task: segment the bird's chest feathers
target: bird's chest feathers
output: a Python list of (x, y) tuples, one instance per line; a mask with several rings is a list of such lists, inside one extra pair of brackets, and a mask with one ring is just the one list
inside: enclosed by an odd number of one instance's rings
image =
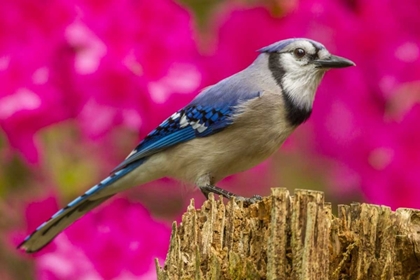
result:
[(248, 147), (246, 153), (257, 156), (267, 157), (276, 151), (283, 142), (290, 134), (293, 131), (294, 127), (290, 126), (285, 119), (285, 113), (284, 102), (280, 94), (264, 93), (260, 97), (245, 104), (246, 108), (241, 115), (237, 117), (235, 123), (241, 135), (238, 135), (238, 139), (242, 142)]
[(285, 74), (282, 80), (282, 87), (284, 91), (284, 94), (287, 94), (291, 100), (297, 107), (310, 110), (312, 107), (316, 91), (323, 76), (323, 72), (313, 73), (309, 74), (304, 72), (297, 72), (293, 72)]

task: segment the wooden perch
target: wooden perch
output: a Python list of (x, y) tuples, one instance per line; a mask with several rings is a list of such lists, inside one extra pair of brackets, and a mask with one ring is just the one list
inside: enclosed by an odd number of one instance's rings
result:
[(169, 279), (322, 279), (420, 279), (420, 210), (408, 209), (399, 209), (393, 212), (387, 207), (376, 205), (354, 203), (350, 205), (338, 205), (338, 216), (332, 215), (331, 204), (324, 201), (323, 192), (304, 190), (296, 190), (293, 196), (285, 189), (272, 189), (272, 194), (258, 203), (245, 208), (241, 204), (231, 200), (225, 205), (222, 200), (216, 200), (212, 197), (199, 209), (195, 209), (193, 200), (184, 215), (180, 225), (173, 224), (170, 246), (165, 265), (162, 269), (157, 263), (158, 280)]

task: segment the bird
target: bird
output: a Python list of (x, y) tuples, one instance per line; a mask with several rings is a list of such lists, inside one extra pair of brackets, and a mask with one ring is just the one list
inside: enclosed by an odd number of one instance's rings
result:
[(237, 195), (216, 186), (217, 182), (229, 175), (244, 171), (260, 163), (276, 152), (290, 134), (310, 117), (317, 88), (328, 69), (355, 66), (354, 62), (330, 53), (323, 44), (307, 38), (290, 38), (273, 43), (258, 50), (257, 58), (247, 68), (204, 89), (187, 105), (174, 113), (148, 134), (122, 162), (103, 180), (69, 203), (36, 229), (19, 244), (18, 248), (29, 253), (37, 252), (48, 244), (62, 231), (85, 214), (116, 194), (129, 188), (162, 178), (168, 177), (195, 184), (207, 198), (211, 192), (229, 198), (233, 197), (247, 204), (255, 203), (262, 198), (258, 195), (248, 198)]

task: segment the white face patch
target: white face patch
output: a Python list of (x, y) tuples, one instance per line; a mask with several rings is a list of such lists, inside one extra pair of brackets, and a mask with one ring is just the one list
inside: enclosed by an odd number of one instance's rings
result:
[[(326, 70), (326, 69), (317, 68), (312, 62), (313, 59), (318, 58), (325, 58), (330, 56), (329, 52), (324, 48), (319, 49), (310, 42), (306, 40), (298, 40), (291, 43), (282, 50), (280, 57), (280, 64), (284, 71), (284, 75), (282, 79), (282, 87), (288, 94), (294, 104), (300, 108), (311, 110), (317, 88)], [(296, 53), (296, 49), (302, 49), (306, 55), (299, 57)]]
[(317, 70), (319, 71), (307, 73), (295, 73), (297, 72), (286, 73), (283, 79), (283, 88), (289, 95), (294, 104), (301, 108), (304, 108), (310, 110), (312, 107), (316, 91), (323, 76), (325, 71)]
[(327, 51), (329, 50), (323, 49), (322, 49), (318, 51), (318, 57), (321, 59), (325, 59), (331, 56), (331, 54)]

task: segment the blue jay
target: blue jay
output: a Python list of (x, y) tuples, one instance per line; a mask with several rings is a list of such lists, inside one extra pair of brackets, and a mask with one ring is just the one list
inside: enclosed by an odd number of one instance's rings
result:
[(236, 197), (246, 203), (253, 203), (261, 197), (244, 198), (219, 188), (215, 184), (226, 176), (249, 169), (266, 159), (275, 152), (295, 128), (307, 120), (311, 113), (316, 90), (325, 72), (331, 68), (341, 68), (355, 65), (352, 61), (330, 54), (323, 45), (312, 40), (300, 38), (283, 40), (262, 48), (256, 60), (247, 68), (205, 89), (190, 103), (169, 117), (139, 143), (126, 159), (113, 170), (109, 176), (61, 209), (29, 235), (18, 247), (30, 253), (38, 251), (45, 246), (58, 234), (80, 217), (117, 193), (129, 188), (164, 177), (169, 177), (196, 184), (206, 197), (211, 192), (221, 195), (227, 198)]

